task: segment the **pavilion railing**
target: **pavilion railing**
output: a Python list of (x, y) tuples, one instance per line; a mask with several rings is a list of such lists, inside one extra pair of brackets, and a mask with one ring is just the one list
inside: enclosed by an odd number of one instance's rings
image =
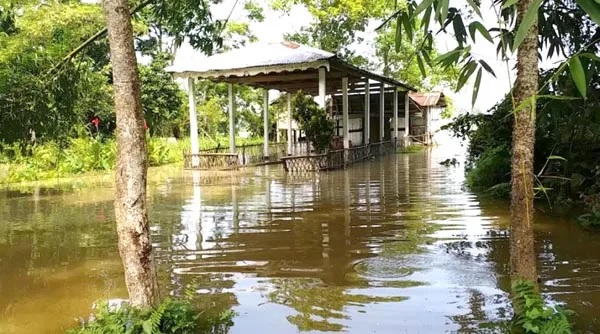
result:
[(299, 173), (308, 172), (343, 169), (355, 163), (369, 159), (373, 157), (386, 155), (395, 152), (396, 148), (396, 141), (382, 141), (382, 142), (353, 147), (346, 149), (329, 151), (325, 154), (302, 155), (283, 157), (282, 160), (285, 172), (295, 172)]
[(229, 146), (218, 146), (213, 148), (201, 150), (198, 154), (192, 154), (188, 152), (184, 152), (184, 168), (189, 169), (211, 170), (228, 169), (238, 168), (242, 166), (249, 166), (264, 163), (267, 161), (279, 161), (281, 157), (287, 155), (287, 147), (286, 143), (269, 143), (269, 153), (268, 160), (264, 153), (264, 144), (243, 145), (237, 146), (235, 153), (230, 153)]
[(184, 154), (184, 168), (187, 169), (214, 170), (227, 170), (236, 169), (241, 166), (239, 156), (234, 153), (202, 153), (198, 154)]

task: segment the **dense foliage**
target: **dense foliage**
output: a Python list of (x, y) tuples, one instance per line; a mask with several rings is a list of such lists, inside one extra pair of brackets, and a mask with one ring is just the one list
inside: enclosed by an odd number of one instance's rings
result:
[[(0, 182), (15, 182), (49, 178), (97, 170), (110, 170), (114, 164), (114, 140), (115, 118), (112, 99), (111, 72), (107, 42), (100, 32), (105, 24), (99, 4), (83, 4), (78, 1), (55, 1), (41, 5), (35, 0), (14, 2), (0, 0), (0, 166)], [(144, 57), (138, 68), (141, 84), (141, 100), (149, 135), (154, 138), (149, 140), (150, 164), (155, 165), (180, 161), (182, 145), (157, 137), (184, 137), (188, 132), (187, 96), (164, 69), (172, 62), (174, 49), (185, 39), (194, 47), (208, 53), (238, 47), (256, 39), (250, 31), (248, 22), (217, 22), (210, 19), (209, 6), (214, 2), (202, 0), (187, 0), (174, 3), (150, 1), (133, 1), (136, 48)], [(225, 145), (224, 136), (228, 133), (226, 109), (227, 103), (227, 86), (203, 81), (196, 88), (202, 147), (207, 148)], [(262, 135), (262, 90), (238, 86), (237, 116), (238, 134), (247, 131), (251, 142), (254, 135)], [(243, 7), (249, 21), (264, 20), (261, 7), (248, 0)], [(270, 116), (274, 128), (275, 115)], [(90, 36), (98, 36), (88, 43)]]
[(180, 334), (189, 333), (208, 334), (213, 333), (218, 334), (227, 332), (227, 328), (232, 325), (233, 312), (226, 311), (214, 316), (208, 316), (199, 310), (188, 299), (178, 300), (165, 299), (159, 306), (149, 310), (141, 310), (129, 307), (126, 303), (113, 308), (105, 303), (99, 305), (93, 318), (83, 324), (79, 328), (68, 331), (69, 334), (152, 334), (169, 333)]
[(31, 139), (55, 139), (67, 136), (74, 125), (84, 122), (88, 114), (104, 115), (110, 111), (110, 87), (106, 84), (107, 78), (102, 70), (107, 60), (107, 52), (105, 43), (98, 43), (90, 47), (77, 62), (70, 62), (54, 75), (47, 73), (52, 65), (103, 25), (103, 19), (99, 8), (94, 5), (63, 4), (54, 6), (41, 6), (36, 9), (27, 7), (13, 13), (14, 27), (0, 34), (0, 140), (9, 143)]
[[(574, 83), (570, 75), (557, 69), (543, 73), (540, 78), (543, 83), (552, 78), (552, 83), (545, 86), (537, 101), (538, 117), (537, 121), (535, 155), (535, 168), (538, 198), (548, 202), (555, 211), (562, 212), (577, 205), (582, 206), (592, 212), (600, 211), (600, 116), (599, 110), (600, 94), (597, 65), (589, 61), (584, 63), (590, 79), (587, 99), (569, 98), (578, 94)], [(505, 100), (498, 104), (485, 114), (467, 114), (459, 116), (448, 126), (458, 138), (468, 139), (467, 183), (471, 188), (489, 193), (496, 196), (508, 196), (510, 177), (510, 157), (513, 115), (509, 96)], [(594, 220), (595, 215), (586, 216), (586, 221)]]
[[(406, 83), (419, 89), (441, 89), (452, 84), (457, 74), (454, 68), (442, 68), (438, 66), (433, 66), (427, 70), (427, 78), (423, 79), (419, 70), (421, 63), (417, 62), (417, 56), (421, 43), (425, 42), (423, 33), (415, 42), (402, 43), (402, 48), (395, 48), (395, 24), (376, 32), (376, 37), (372, 40), (368, 34), (374, 24), (380, 22), (393, 12), (389, 1), (377, 0), (363, 0), (359, 1), (341, 0), (332, 1), (310, 0), (277, 0), (272, 2), (272, 6), (275, 10), (289, 15), (294, 6), (300, 6), (307, 10), (313, 20), (304, 24), (297, 32), (284, 36), (289, 40), (319, 48), (336, 54), (343, 59), (357, 66), (365, 67)], [(397, 7), (405, 8), (407, 1), (396, 1)], [(426, 40), (434, 46), (433, 39)]]
[(293, 103), (294, 107), (293, 108), (292, 116), (299, 126), (301, 130), (305, 133), (306, 137), (312, 144), (314, 149), (319, 153), (325, 151), (329, 146), (333, 137), (335, 124), (334, 122), (324, 108), (319, 107), (312, 97), (300, 91), (294, 96)]

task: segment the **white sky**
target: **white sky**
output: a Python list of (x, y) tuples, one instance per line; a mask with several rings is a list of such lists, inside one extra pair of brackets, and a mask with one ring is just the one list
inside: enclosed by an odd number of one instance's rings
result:
[[(509, 90), (515, 75), (514, 66), (514, 56), (509, 63), (508, 69), (506, 63), (497, 59), (495, 45), (488, 42), (480, 36), (472, 49), (472, 53), (479, 59), (483, 59), (492, 67), (497, 77), (495, 78), (485, 73), (482, 78), (477, 102), (474, 107), (471, 106), (472, 84), (474, 77), (458, 94), (448, 89), (444, 89), (444, 93), (452, 97), (459, 112), (472, 110), (482, 112), (487, 110), (496, 103), (500, 101)], [(270, 9), (270, 0), (255, 0), (264, 10), (265, 22), (251, 24), (251, 32), (262, 42), (275, 42), (282, 41), (285, 33), (299, 32), (302, 26), (309, 23), (312, 19), (309, 13), (301, 6), (294, 6), (288, 16)], [(244, 21), (245, 17), (243, 8), (245, 0), (239, 0), (235, 6), (236, 0), (225, 0), (218, 5), (213, 6), (213, 19), (225, 19), (233, 9), (231, 20), (236, 21)], [(372, 42), (377, 34), (373, 30), (378, 24), (371, 24), (364, 35), (366, 41), (361, 45), (355, 46), (355, 50), (360, 52), (364, 55), (372, 55), (374, 51)], [(178, 52), (176, 61), (202, 61), (203, 55), (199, 54), (188, 45), (183, 45)], [(456, 45), (450, 36), (441, 34), (436, 36), (436, 44), (440, 53), (452, 50)], [(497, 18), (491, 8), (482, 7), (483, 23), (496, 22)], [(559, 59), (552, 59), (541, 62), (540, 66), (548, 67)], [(465, 4), (465, 0), (453, 0), (453, 5), (461, 6)], [(99, 0), (82, 0), (82, 2), (97, 3)]]
[[(509, 80), (507, 68), (505, 63), (497, 60), (495, 46), (485, 40), (481, 37), (477, 39), (478, 43), (473, 47), (473, 53), (478, 57), (486, 61), (495, 71), (497, 79), (485, 74), (482, 78), (479, 95), (474, 110), (479, 111), (485, 111), (502, 99), (509, 89)], [(311, 16), (303, 7), (295, 6), (289, 16), (270, 9), (269, 0), (256, 0), (264, 9), (265, 21), (261, 23), (253, 23), (250, 30), (262, 42), (275, 42), (283, 40), (283, 34), (297, 32), (306, 23), (311, 22)], [(458, 111), (472, 111), (471, 105), (472, 83), (472, 79), (459, 94), (445, 88), (444, 93), (453, 98)], [(364, 55), (372, 55), (374, 51), (372, 42), (377, 34), (373, 30), (378, 24), (372, 24), (368, 27), (365, 36), (365, 43), (354, 48)], [(216, 19), (223, 19), (227, 17), (236, 0), (226, 0), (214, 7), (212, 16)], [(203, 57), (187, 46), (182, 46), (178, 53), (178, 61), (184, 60), (189, 61), (201, 61)], [(454, 48), (455, 44), (449, 36), (438, 35), (435, 40), (440, 53)], [(244, 21), (244, 0), (239, 0), (231, 16), (231, 20), (238, 21)], [(483, 8), (484, 22), (497, 21), (493, 11)]]

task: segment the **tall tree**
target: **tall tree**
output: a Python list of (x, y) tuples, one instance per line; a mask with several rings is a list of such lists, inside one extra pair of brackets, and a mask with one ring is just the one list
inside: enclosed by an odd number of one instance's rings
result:
[[(494, 70), (471, 50), (477, 38), (497, 44), (498, 53), (508, 62), (516, 52), (517, 75), (512, 94), (514, 121), (512, 137), (511, 178), (511, 271), (513, 279), (525, 279), (537, 283), (536, 258), (534, 248), (533, 223), (534, 187), (533, 154), (535, 138), (536, 99), (540, 98), (538, 94), (538, 53), (545, 52), (548, 58), (560, 53), (568, 59), (560, 67), (561, 71), (568, 67), (580, 94), (586, 99), (586, 76), (579, 58), (600, 40), (596, 35), (586, 44), (581, 43), (583, 35), (592, 36), (589, 32), (597, 32), (600, 21), (600, 7), (592, 0), (493, 0), (489, 6), (496, 14), (497, 20), (484, 20), (481, 2), (469, 0), (462, 6), (450, 7), (450, 0), (425, 0), (418, 2), (408, 2), (406, 6), (400, 7), (383, 25), (396, 21), (396, 49), (400, 48), (402, 39), (413, 40), (420, 29), (426, 36), (433, 36), (430, 23), (439, 26), (438, 33), (448, 33), (451, 28), (457, 48), (432, 60), (431, 54), (434, 50), (431, 43), (425, 43), (417, 55), (419, 63), (448, 66), (461, 65), (456, 89), (460, 90), (475, 73), (473, 104), (477, 98), (483, 70), (495, 76)], [(574, 33), (566, 34), (564, 30), (574, 26), (582, 29), (572, 29)], [(498, 25), (490, 27), (485, 26), (493, 21)], [(587, 54), (588, 58), (597, 59), (594, 54)], [(538, 31), (538, 19), (542, 25)]]
[(116, 178), (115, 209), (119, 249), (125, 272), (125, 278), (131, 305), (139, 308), (148, 307), (156, 304), (158, 300), (158, 282), (153, 261), (146, 202), (147, 159), (144, 121), (140, 97), (140, 87), (133, 38), (133, 32), (127, 0), (103, 0), (103, 6), (106, 19), (113, 71), (113, 80), (116, 117), (117, 159)]
[(521, 110), (515, 112), (514, 119), (511, 164), (511, 206), (510, 243), (511, 275), (512, 279), (524, 279), (537, 284), (537, 272), (533, 225), (534, 203), (533, 171), (536, 115), (536, 105), (534, 101), (538, 88), (538, 42), (537, 9), (533, 16), (533, 22), (523, 24), (529, 8), (535, 8), (533, 0), (522, 0), (518, 2), (516, 26), (529, 26), (525, 33), (523, 41), (518, 47), (517, 56), (517, 73), (514, 91), (514, 105), (518, 106), (525, 105)]
[(367, 59), (356, 54), (350, 47), (353, 43), (364, 41), (359, 32), (364, 32), (371, 19), (378, 19), (389, 13), (385, 1), (378, 0), (281, 0), (275, 0), (272, 4), (273, 9), (289, 14), (292, 6), (297, 5), (303, 6), (311, 15), (313, 20), (296, 33), (285, 36), (290, 40), (309, 45), (337, 54), (346, 60), (358, 65), (363, 65), (367, 64)]

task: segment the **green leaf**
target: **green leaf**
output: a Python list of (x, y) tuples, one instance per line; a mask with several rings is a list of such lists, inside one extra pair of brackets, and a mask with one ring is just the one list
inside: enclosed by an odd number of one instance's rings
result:
[(597, 2), (590, 0), (576, 0), (577, 4), (585, 11), (596, 24), (600, 25), (600, 4)]
[(430, 7), (427, 8), (424, 14), (422, 19), (421, 26), (423, 29), (425, 34), (428, 31), (431, 17), (432, 9), (431, 5)]
[(421, 73), (423, 77), (426, 77), (427, 75), (427, 73), (424, 65), (423, 62), (422, 58), (418, 55), (417, 56), (417, 62)]
[(585, 100), (587, 97), (587, 84), (583, 67), (581, 62), (578, 56), (573, 56), (569, 61), (569, 69), (574, 82), (578, 90)]
[(479, 68), (473, 88), (472, 99), (472, 106), (474, 106), (475, 102), (476, 102), (480, 87), (481, 80), (482, 74), (482, 68)]
[(501, 7), (502, 9), (506, 9), (507, 8), (515, 5), (518, 1), (519, 0), (508, 0), (504, 1), (504, 2)]
[(442, 26), (444, 22), (445, 22), (448, 15), (449, 1), (450, 0), (440, 0), (441, 4), (440, 9), (440, 23)]
[(483, 24), (478, 21), (475, 21), (470, 24), (469, 25), (469, 29), (473, 40), (475, 43), (475, 31), (479, 31), (480, 34), (487, 40), (491, 43), (493, 43), (493, 39), (491, 35), (487, 29), (483, 26)]
[(583, 57), (584, 57), (596, 62), (600, 62), (600, 57), (592, 53), (582, 53), (578, 56)]
[(473, 61), (471, 61), (465, 65), (462, 70), (460, 74), (458, 79), (456, 91), (460, 91), (461, 89), (466, 83), (472, 74), (473, 74), (477, 67), (476, 63)]
[(414, 13), (415, 16), (420, 14), (422, 12), (427, 8), (428, 8), (432, 5), (433, 1), (434, 0), (424, 0), (419, 4)]
[(496, 77), (495, 73), (491, 67), (483, 60), (479, 60), (479, 62), (484, 69), (493, 76)]
[(436, 58), (435, 58), (433, 62), (437, 64), (444, 62), (448, 59), (457, 59), (453, 62), (457, 61), (459, 56), (462, 51), (463, 50), (458, 48), (456, 49), (441, 55)]
[(527, 10), (522, 20), (517, 29), (515, 36), (514, 42), (512, 46), (512, 51), (515, 52), (523, 41), (527, 33), (537, 20), (538, 10), (543, 0), (535, 0), (532, 4)]
[(151, 319), (147, 319), (149, 320), (145, 320), (142, 324), (143, 329), (145, 334), (152, 334), (152, 331), (153, 327)]
[(395, 44), (395, 51), (399, 53), (401, 45), (402, 37), (401, 18), (401, 17), (399, 14), (397, 17), (396, 27)]
[(408, 14), (404, 13), (402, 15), (402, 21), (404, 28), (406, 32), (407, 38), (410, 42), (412, 42), (413, 36), (413, 32), (411, 22), (411, 20)]
[(542, 313), (539, 309), (535, 308), (526, 312), (526, 316), (531, 319), (535, 319), (539, 318), (542, 314)]
[(467, 41), (467, 34), (466, 29), (462, 20), (462, 17), (459, 15), (455, 15), (453, 19), (453, 26), (455, 37), (460, 46), (462, 43)]
[(538, 95), (538, 99), (545, 99), (543, 98), (558, 100), (579, 100), (580, 98), (581, 97), (577, 97), (558, 95)]

